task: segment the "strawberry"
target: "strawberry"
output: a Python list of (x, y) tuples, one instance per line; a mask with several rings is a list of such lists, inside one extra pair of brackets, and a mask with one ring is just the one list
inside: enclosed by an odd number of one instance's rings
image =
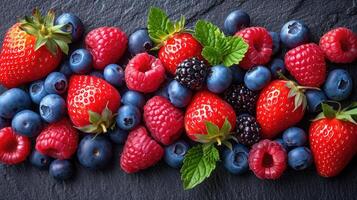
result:
[(275, 80), (265, 87), (261, 92), (257, 102), (256, 113), (257, 122), (261, 127), (261, 133), (263, 137), (270, 139), (275, 137), (282, 131), (294, 125), (300, 121), (304, 115), (306, 106), (306, 98), (302, 91), (303, 87), (297, 86), (294, 82), (290, 81), (280, 80)]
[(101, 27), (93, 30), (88, 33), (85, 40), (86, 49), (92, 54), (93, 58), (93, 67), (100, 70), (104, 69), (108, 65), (117, 62), (122, 56), (127, 48), (127, 44), (128, 40), (126, 35), (121, 29), (114, 27)]
[(126, 143), (125, 143), (123, 151), (121, 155), (120, 161), (120, 165), (123, 170), (127, 173), (134, 173), (152, 166), (156, 164), (163, 156), (164, 150), (156, 141), (149, 137), (147, 131), (144, 126), (140, 126), (135, 129), (129, 133)]
[(312, 152), (318, 173), (324, 177), (332, 177), (338, 175), (347, 165), (357, 152), (357, 124), (352, 117), (357, 117), (357, 106), (356, 103), (354, 105), (342, 110), (335, 111), (332, 107), (326, 104), (322, 104), (322, 108), (323, 110), (312, 123), (309, 130), (309, 139)]
[(116, 113), (120, 105), (121, 98), (119, 92), (112, 86), (103, 79), (92, 76), (76, 75), (71, 77), (69, 84), (68, 91), (67, 101), (68, 111), (69, 116), (72, 122), (77, 128), (83, 132), (90, 133), (97, 133), (107, 132), (107, 129), (112, 127), (114, 124), (114, 118), (113, 113)]
[(8, 88), (13, 88), (25, 83), (31, 82), (43, 78), (55, 69), (61, 61), (62, 52), (68, 54), (68, 45), (71, 41), (71, 37), (69, 33), (62, 32), (60, 25), (54, 26), (54, 22), (55, 14), (51, 9), (47, 15), (43, 17), (38, 9), (35, 9), (32, 17), (27, 17), (14, 25), (8, 30), (5, 36), (0, 56), (0, 84), (1, 84)]
[(155, 140), (160, 142), (165, 145), (169, 145), (179, 138), (184, 128), (184, 116), (183, 112), (179, 109), (173, 106), (166, 98), (160, 96), (156, 96), (147, 101), (144, 107), (144, 115), (143, 113), (145, 123), (151, 134), (155, 139)]

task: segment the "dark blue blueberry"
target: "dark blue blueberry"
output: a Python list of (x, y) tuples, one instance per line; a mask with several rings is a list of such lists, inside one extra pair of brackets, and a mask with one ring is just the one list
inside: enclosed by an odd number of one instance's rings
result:
[(2, 117), (6, 119), (11, 119), (17, 113), (23, 110), (28, 109), (31, 107), (31, 100), (30, 96), (26, 92), (21, 89), (17, 88), (12, 88), (3, 93), (0, 97), (0, 117)]
[(311, 113), (316, 113), (320, 111), (321, 111), (321, 103), (327, 100), (327, 98), (323, 91), (319, 90), (307, 90), (305, 93), (305, 95), (307, 99), (308, 107), (308, 111)]
[(21, 135), (29, 137), (33, 137), (37, 136), (40, 132), (42, 127), (42, 122), (41, 118), (39, 114), (30, 110), (23, 110), (15, 115), (12, 121), (12, 127), (15, 132)]
[(64, 115), (66, 111), (66, 105), (65, 100), (60, 96), (55, 94), (52, 94), (45, 96), (40, 103), (39, 108), (40, 114), (42, 119), (47, 122), (49, 123), (53, 123), (60, 120)]
[(69, 61), (70, 67), (72, 71), (78, 74), (86, 74), (90, 72), (92, 68), (92, 64), (93, 60), (92, 56), (88, 50), (84, 49), (78, 49), (72, 53), (69, 59)]
[(166, 147), (165, 148), (164, 159), (167, 164), (171, 167), (174, 168), (180, 168), (182, 165), (184, 157), (189, 149), (190, 147), (188, 143), (182, 140), (180, 140)]
[(63, 74), (59, 72), (53, 72), (49, 74), (45, 80), (44, 86), (47, 93), (50, 94), (62, 94), (66, 92), (68, 86), (68, 82), (66, 76)]
[(2, 128), (10, 126), (10, 124), (9, 120), (5, 119), (2, 117), (0, 117), (0, 129), (2, 129)]
[(35, 104), (39, 104), (43, 98), (47, 95), (48, 95), (47, 91), (45, 89), (45, 85), (44, 87), (45, 82), (41, 80), (39, 81), (37, 81), (31, 84), (29, 88), (29, 93), (32, 100)]
[(111, 141), (117, 144), (124, 144), (126, 140), (128, 135), (128, 131), (123, 130), (119, 128), (115, 128), (114, 130), (110, 130), (108, 133), (109, 137), (110, 137)]
[(139, 110), (136, 106), (130, 105), (124, 105), (119, 108), (118, 113), (116, 120), (118, 127), (124, 130), (130, 130), (137, 126), (140, 123), (141, 119), (141, 114)]
[(273, 140), (277, 142), (286, 150), (288, 150), (289, 147), (285, 144), (284, 140), (280, 138)]
[(191, 100), (192, 96), (192, 91), (186, 87), (175, 80), (172, 80), (169, 85), (168, 88), (169, 99), (172, 104), (177, 107), (181, 108), (186, 107)]
[(226, 89), (229, 87), (232, 82), (233, 77), (232, 76), (232, 71), (227, 67), (223, 65), (218, 65), (210, 68), (210, 71), (207, 78), (207, 88), (212, 92), (217, 93), (221, 93)]
[(136, 54), (145, 52), (150, 50), (153, 46), (153, 44), (149, 36), (147, 29), (139, 29), (137, 30), (129, 36), (128, 45), (129, 53), (130, 51), (131, 55), (136, 55)]
[(233, 35), (238, 31), (250, 25), (250, 17), (246, 12), (239, 10), (235, 10), (229, 14), (225, 20), (224, 25), (224, 32), (228, 35)]
[(273, 55), (274, 55), (279, 52), (280, 48), (280, 37), (278, 33), (274, 32), (269, 32), (270, 36), (272, 37), (273, 43)]
[(66, 180), (70, 178), (74, 175), (74, 165), (68, 160), (55, 160), (53, 161), (52, 161), (49, 167), (49, 174), (54, 178), (58, 180)]
[(242, 174), (248, 171), (249, 170), (248, 157), (249, 153), (249, 149), (246, 147), (240, 144), (235, 144), (232, 150), (228, 149), (227, 148), (224, 152), (224, 156), (223, 158), (224, 166), (227, 170), (228, 171), (233, 174)]
[(52, 161), (53, 159), (51, 157), (44, 155), (39, 152), (35, 150), (31, 153), (31, 154), (29, 159), (31, 164), (40, 169), (47, 169)]
[(73, 74), (73, 71), (71, 69), (68, 61), (64, 61), (60, 67), (59, 72), (62, 73), (68, 78)]
[(84, 30), (84, 26), (81, 20), (75, 15), (71, 13), (64, 13), (58, 17), (55, 22), (56, 25), (66, 25), (61, 29), (66, 32), (71, 33), (72, 41), (73, 42), (79, 41), (82, 35)]
[(286, 72), (285, 64), (283, 60), (278, 58), (276, 58), (272, 60), (269, 67), (272, 74), (275, 78), (279, 78), (279, 76), (278, 72), (279, 72), (284, 75)]
[(103, 136), (100, 136), (88, 135), (83, 138), (79, 144), (77, 152), (77, 157), (80, 163), (84, 166), (90, 169), (96, 170), (97, 169), (101, 169), (107, 166), (109, 163), (112, 157), (112, 145), (110, 141), (107, 137)]
[(245, 71), (241, 69), (238, 65), (234, 65), (230, 67), (232, 74), (232, 83), (236, 84), (240, 84), (244, 82), (244, 79)]
[(352, 92), (353, 84), (352, 79), (350, 75), (346, 70), (342, 69), (335, 69), (329, 73), (324, 85), (323, 88), (326, 95), (329, 99), (337, 101), (341, 101), (347, 99), (351, 93)]
[(251, 90), (256, 91), (260, 90), (263, 88), (270, 82), (271, 78), (271, 73), (269, 69), (263, 66), (252, 67), (249, 71), (247, 71), (244, 78), (244, 82), (247, 88)]
[(289, 147), (294, 147), (303, 146), (306, 144), (307, 138), (305, 131), (303, 129), (296, 127), (292, 127), (290, 128), (289, 128), (283, 132), (282, 138), (285, 144)]
[(0, 84), (0, 95), (6, 91), (8, 89), (6, 88)]
[(280, 33), (280, 38), (283, 44), (289, 48), (294, 48), (298, 46), (309, 42), (309, 29), (307, 25), (302, 21), (298, 20), (292, 20), (283, 25), (283, 26)]
[(106, 66), (104, 70), (104, 79), (108, 82), (114, 86), (119, 87), (123, 85), (124, 81), (124, 72), (123, 68), (116, 64), (111, 64), (107, 66)]
[(89, 74), (92, 76), (103, 79), (104, 81), (104, 76), (102, 72), (100, 71), (93, 71)]
[(170, 81), (166, 82), (156, 93), (155, 91), (155, 95), (161, 96), (169, 100), (169, 98), (168, 87), (171, 82), (172, 81)]
[(139, 108), (141, 108), (143, 107), (145, 103), (145, 99), (144, 95), (139, 92), (131, 90), (129, 90), (125, 92), (121, 99), (121, 102), (126, 105), (131, 105), (135, 106)]
[(306, 147), (299, 147), (292, 149), (288, 154), (288, 162), (289, 166), (295, 170), (303, 170), (307, 168), (311, 165), (313, 161), (311, 151)]

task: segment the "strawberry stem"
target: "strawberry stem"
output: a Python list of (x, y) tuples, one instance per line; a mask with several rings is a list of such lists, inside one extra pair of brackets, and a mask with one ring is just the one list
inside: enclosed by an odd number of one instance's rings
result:
[(103, 131), (103, 133), (107, 133), (107, 129), (104, 123), (101, 123), (100, 126), (102, 127)]

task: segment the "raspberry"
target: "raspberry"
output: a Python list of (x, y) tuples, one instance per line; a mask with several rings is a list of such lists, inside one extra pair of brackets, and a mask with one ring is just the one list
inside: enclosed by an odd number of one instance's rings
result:
[(232, 85), (226, 90), (224, 94), (224, 98), (234, 109), (236, 113), (245, 113), (254, 114), (255, 112), (256, 103), (258, 98), (258, 94), (255, 92), (249, 89), (245, 86), (243, 84), (239, 85)]
[(250, 168), (258, 178), (263, 179), (276, 179), (280, 177), (286, 169), (287, 165), (287, 156), (286, 152), (282, 146), (278, 142), (272, 141), (265, 139), (254, 145), (253, 146), (249, 154), (249, 164)]
[(331, 62), (340, 63), (350, 63), (354, 61), (357, 57), (357, 35), (355, 34), (349, 29), (342, 27), (331, 30), (322, 36), (319, 44), (325, 55)]
[(165, 70), (160, 60), (146, 53), (136, 54), (136, 56), (130, 60), (125, 70), (125, 77), (126, 83), (129, 89), (135, 90), (140, 92), (147, 93), (152, 92), (158, 89), (160, 85), (165, 79)]
[(74, 129), (68, 119), (62, 119), (61, 121), (51, 124), (44, 129), (37, 138), (36, 143), (36, 150), (45, 155), (58, 159), (68, 159), (76, 152), (78, 143), (78, 135), (76, 129)]
[(245, 146), (250, 146), (256, 143), (261, 139), (261, 135), (260, 133), (261, 129), (256, 120), (253, 116), (247, 114), (243, 114), (243, 115), (238, 116), (237, 120), (236, 129), (235, 133), (240, 144), (247, 145)]
[(30, 153), (30, 149), (31, 145), (29, 138), (19, 135), (15, 134), (11, 127), (7, 127), (0, 130), (0, 162), (4, 164), (12, 165), (13, 164), (17, 164), (23, 161), (27, 158)]
[(173, 143), (177, 139), (178, 139), (183, 131), (184, 127), (184, 115), (182, 111), (172, 105), (166, 98), (160, 96), (156, 96), (148, 100), (144, 108), (144, 120), (147, 127), (156, 141), (158, 141), (165, 145), (169, 145)]
[(240, 31), (235, 34), (236, 36), (240, 36), (247, 42), (249, 46), (248, 50), (243, 59), (239, 64), (242, 68), (247, 70), (254, 66), (259, 65), (263, 65), (269, 62), (270, 58), (272, 54), (273, 44), (272, 38), (269, 33), (265, 28), (261, 27), (249, 27), (251, 28), (246, 28)]
[(204, 62), (195, 57), (193, 57), (185, 60), (177, 66), (175, 79), (182, 84), (187, 87), (194, 90), (197, 90), (201, 89), (202, 85), (204, 84), (207, 73), (209, 68), (206, 66)]

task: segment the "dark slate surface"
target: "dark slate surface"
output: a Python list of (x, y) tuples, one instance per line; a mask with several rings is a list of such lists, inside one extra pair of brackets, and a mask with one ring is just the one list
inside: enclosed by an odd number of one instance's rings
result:
[[(110, 168), (101, 172), (90, 171), (77, 165), (77, 174), (74, 180), (63, 183), (57, 182), (48, 176), (48, 171), (40, 171), (32, 167), (27, 163), (13, 167), (0, 166), (0, 199), (22, 200), (63, 199), (79, 199), (83, 200), (92, 199), (209, 199), (340, 199), (357, 199), (357, 159), (355, 158), (339, 177), (328, 179), (320, 178), (313, 169), (301, 172), (287, 171), (279, 181), (260, 181), (251, 173), (241, 176), (235, 176), (228, 174), (220, 165), (209, 180), (192, 191), (183, 191), (178, 171), (169, 168), (163, 163), (143, 172), (133, 175), (126, 175), (118, 167), (119, 146), (116, 150), (115, 159)], [(1, 39), (9, 27), (16, 22), (17, 18), (29, 13), (36, 6), (44, 10), (55, 8), (58, 13), (70, 11), (77, 14), (83, 20), (87, 31), (99, 26), (119, 26), (128, 34), (132, 33), (136, 28), (145, 26), (147, 11), (150, 5), (159, 6), (167, 10), (171, 17), (177, 18), (182, 14), (186, 15), (189, 25), (193, 25), (196, 20), (201, 18), (213, 21), (217, 25), (222, 26), (225, 17), (229, 11), (239, 8), (248, 12), (252, 20), (252, 24), (266, 27), (273, 31), (279, 31), (283, 23), (290, 19), (302, 19), (309, 25), (313, 34), (313, 41), (317, 41), (322, 34), (333, 27), (346, 26), (357, 32), (357, 2), (353, 0), (330, 0), (326, 1), (312, 0), (275, 0), (263, 1), (259, 0), (209, 1), (177, 1), (129, 0), (125, 1), (83, 0), (64, 0), (50, 1), (34, 0), (30, 1), (16, 0), (2, 0), (0, 8), (0, 33)], [(357, 87), (357, 63), (345, 66), (354, 76), (356, 89)], [(357, 92), (354, 88), (353, 100), (357, 100)]]

